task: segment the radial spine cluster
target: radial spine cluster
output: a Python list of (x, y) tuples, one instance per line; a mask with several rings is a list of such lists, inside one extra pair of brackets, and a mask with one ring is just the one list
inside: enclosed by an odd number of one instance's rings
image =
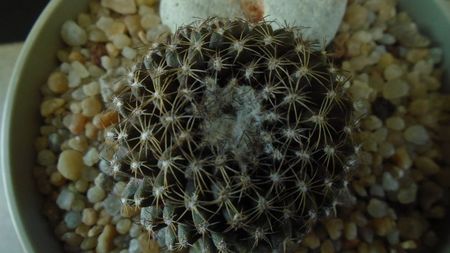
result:
[(128, 180), (122, 199), (124, 204), (140, 208), (140, 222), (166, 251), (217, 252), (288, 252), (317, 220), (334, 213), (340, 193), (346, 190), (349, 174), (356, 162), (357, 150), (350, 137), (356, 126), (352, 114), (352, 104), (346, 94), (345, 84), (348, 80), (345, 74), (334, 66), (328, 53), (318, 48), (316, 43), (303, 39), (298, 28), (288, 26), (274, 30), (269, 22), (250, 23), (244, 20), (209, 18), (180, 28), (163, 43), (154, 43), (130, 72), (126, 84), (112, 99), (110, 109), (117, 111), (120, 121), (106, 132), (105, 141), (113, 154), (109, 160), (114, 174)]

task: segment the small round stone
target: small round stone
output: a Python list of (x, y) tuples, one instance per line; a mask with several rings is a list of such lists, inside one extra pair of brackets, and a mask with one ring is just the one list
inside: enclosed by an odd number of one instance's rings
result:
[(127, 35), (123, 34), (118, 34), (113, 36), (112, 37), (112, 41), (114, 45), (117, 49), (122, 49), (130, 45), (131, 44), (131, 40)]
[(394, 191), (398, 190), (399, 186), (399, 182), (393, 177), (391, 173), (387, 172), (384, 172), (382, 178), (382, 184), (383, 188), (387, 191)]
[(402, 204), (410, 204), (414, 202), (416, 200), (418, 188), (417, 184), (413, 182), (407, 185), (399, 190), (397, 195), (398, 201)]
[(387, 204), (383, 201), (374, 198), (372, 199), (371, 199), (367, 207), (367, 210), (370, 215), (375, 218), (379, 218), (383, 217), (387, 214), (388, 208)]
[(116, 229), (119, 234), (127, 234), (131, 227), (132, 222), (131, 221), (130, 219), (122, 219), (118, 221), (116, 225)]
[(429, 136), (427, 131), (424, 126), (420, 125), (415, 125), (408, 127), (404, 132), (404, 138), (408, 141), (414, 144), (418, 145), (422, 145), (427, 144), (429, 140)]
[(102, 104), (98, 99), (98, 98), (94, 96), (92, 97), (88, 97), (84, 99), (81, 103), (82, 114), (87, 117), (92, 117), (101, 112), (102, 108)]
[(96, 211), (92, 208), (86, 208), (88, 209), (84, 209), (82, 213), (82, 222), (87, 225), (90, 226), (94, 225), (97, 221), (98, 216)]
[(344, 224), (342, 220), (340, 219), (331, 219), (327, 221), (326, 220), (325, 224), (327, 231), (329, 235), (332, 240), (336, 240), (340, 238), (342, 233), (343, 227), (344, 229)]
[(69, 229), (74, 229), (81, 224), (81, 214), (80, 212), (70, 211), (72, 212), (67, 212), (64, 217), (64, 221)]
[(61, 31), (61, 36), (64, 42), (69, 45), (72, 46), (79, 46), (84, 45), (87, 41), (87, 35), (86, 31), (82, 28), (75, 22), (71, 20), (67, 20), (62, 26)]
[(75, 195), (73, 192), (66, 188), (64, 188), (59, 194), (56, 200), (56, 203), (60, 209), (65, 210), (70, 210), (75, 199)]
[(106, 195), (105, 191), (101, 188), (97, 186), (94, 186), (90, 188), (87, 193), (87, 197), (90, 203), (95, 203), (99, 202), (104, 199)]
[(40, 110), (42, 116), (44, 117), (48, 117), (60, 108), (65, 104), (65, 100), (61, 98), (53, 98), (45, 100), (41, 105)]
[(394, 99), (401, 98), (409, 94), (409, 86), (407, 82), (401, 79), (395, 79), (390, 81), (389, 81), (385, 84), (382, 92), (384, 97), (385, 98), (389, 100)]
[(46, 149), (42, 150), (38, 153), (37, 161), (38, 159), (38, 164), (44, 166), (48, 167), (54, 165), (56, 162), (56, 157), (54, 153), (50, 150)]
[(60, 94), (66, 92), (68, 89), (68, 80), (66, 74), (63, 73), (63, 72), (55, 71), (57, 72), (53, 72), (49, 77), (47, 83), (48, 88), (53, 92), (57, 94)]
[(387, 119), (386, 120), (386, 127), (390, 129), (399, 131), (404, 129), (405, 125), (405, 124), (404, 120), (400, 117), (396, 116), (394, 116)]
[(66, 178), (74, 181), (80, 178), (85, 166), (83, 162), (82, 152), (81, 154), (79, 151), (73, 150), (64, 150), (60, 155), (58, 161), (57, 168), (60, 173)]

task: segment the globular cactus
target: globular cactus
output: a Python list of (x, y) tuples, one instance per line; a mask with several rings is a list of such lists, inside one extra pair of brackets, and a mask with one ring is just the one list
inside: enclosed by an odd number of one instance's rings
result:
[(351, 138), (355, 123), (352, 116), (352, 105), (345, 91), (346, 76), (334, 66), (327, 52), (318, 49), (317, 44), (304, 39), (297, 28), (288, 26), (274, 31), (269, 22), (251, 23), (239, 19), (233, 20), (210, 18), (180, 28), (163, 43), (154, 43), (129, 74), (127, 83), (112, 100), (111, 108), (119, 113), (119, 122), (106, 132), (106, 142), (114, 154), (109, 162), (115, 174), (130, 179), (123, 193), (123, 204), (140, 207), (140, 222), (159, 242), (166, 251), (189, 250), (193, 252), (286, 252), (306, 233), (317, 220), (333, 213), (340, 193), (346, 189), (348, 176), (356, 160), (356, 150)]

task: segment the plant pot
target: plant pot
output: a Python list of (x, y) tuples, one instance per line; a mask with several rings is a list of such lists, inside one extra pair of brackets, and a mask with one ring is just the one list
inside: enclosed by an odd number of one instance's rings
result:
[[(40, 99), (40, 87), (46, 80), (48, 75), (56, 65), (56, 50), (62, 46), (60, 38), (60, 27), (67, 19), (76, 17), (78, 13), (87, 8), (88, 0), (67, 1), (63, 0), (52, 0), (39, 18), (27, 39), (16, 65), (6, 98), (1, 131), (1, 157), (9, 210), (12, 216), (16, 231), (26, 252), (44, 252), (51, 253), (62, 252), (62, 247), (55, 237), (53, 231), (48, 222), (41, 213), (42, 205), (42, 198), (36, 189), (33, 178), (32, 171), (35, 161), (34, 139), (38, 134), (41, 123), (39, 111)], [(444, 61), (445, 69), (450, 70), (450, 7), (450, 3), (445, 0), (402, 0), (401, 4), (402, 8), (411, 14), (423, 32), (432, 38), (436, 44), (444, 49)], [(448, 82), (450, 73), (446, 73), (446, 87), (450, 87)], [(448, 248), (443, 252), (450, 252)]]

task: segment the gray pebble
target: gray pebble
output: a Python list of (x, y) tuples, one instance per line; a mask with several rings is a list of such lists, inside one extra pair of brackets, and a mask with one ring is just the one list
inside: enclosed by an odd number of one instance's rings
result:
[(382, 182), (383, 188), (387, 191), (394, 191), (398, 190), (399, 186), (399, 182), (388, 172), (384, 172), (382, 178)]
[(118, 197), (114, 194), (109, 194), (105, 200), (103, 202), (103, 206), (106, 212), (112, 216), (115, 216), (119, 214), (121, 209), (122, 204), (119, 197)]
[(141, 249), (139, 241), (136, 239), (132, 239), (129, 244), (129, 248), (128, 249), (129, 253), (140, 253), (141, 251)]
[(74, 229), (81, 224), (81, 213), (79, 212), (73, 211), (69, 211), (71, 212), (67, 212), (64, 217), (64, 221), (66, 225), (69, 229)]
[(59, 208), (63, 209), (64, 210), (70, 210), (73, 203), (75, 199), (75, 194), (66, 188), (62, 190), (58, 196), (56, 202)]
[(99, 202), (105, 198), (105, 191), (101, 188), (97, 186), (94, 186), (89, 189), (87, 193), (87, 197), (90, 203), (95, 203)]

